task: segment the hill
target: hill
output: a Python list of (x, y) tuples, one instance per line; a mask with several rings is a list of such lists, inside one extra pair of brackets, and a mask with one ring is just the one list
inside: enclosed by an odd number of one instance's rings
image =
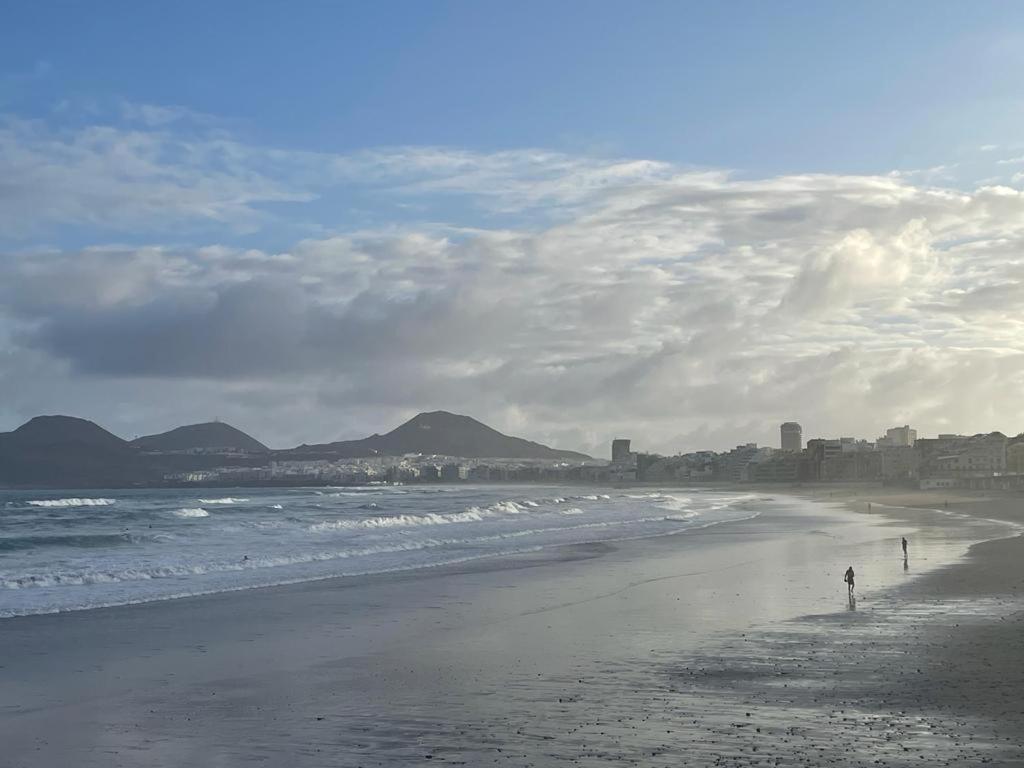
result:
[(34, 418), (14, 431), (0, 434), (0, 484), (21, 486), (96, 487), (142, 484), (152, 479), (151, 471), (133, 446), (88, 420), (64, 416), (40, 416)]
[(385, 435), (375, 434), (364, 439), (309, 446), (304, 445), (292, 450), (296, 453), (326, 455), (348, 458), (413, 453), (444, 455), (471, 458), (510, 458), (584, 460), (591, 457), (576, 452), (554, 449), (536, 442), (505, 435), (470, 417), (441, 411), (420, 414)]
[(145, 436), (133, 440), (132, 444), (141, 450), (155, 452), (182, 451), (197, 449), (213, 450), (218, 449), (247, 451), (253, 453), (264, 453), (269, 450), (266, 446), (240, 430), (227, 424), (219, 422), (209, 422), (179, 427), (160, 434)]

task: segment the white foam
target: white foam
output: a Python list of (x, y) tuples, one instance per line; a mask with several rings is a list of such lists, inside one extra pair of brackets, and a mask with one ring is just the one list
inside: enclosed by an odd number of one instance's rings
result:
[(271, 505), (271, 509), (281, 510), (283, 509), (283, 505), (279, 504), (275, 504)]
[(61, 498), (63, 499), (41, 500), (31, 500), (26, 502), (29, 506), (46, 507), (69, 507), (92, 506), (108, 506), (116, 503), (116, 499), (100, 498)]
[(173, 512), (176, 516), (184, 518), (199, 518), (208, 517), (209, 513), (203, 508), (183, 508)]
[(243, 498), (224, 497), (226, 498), (212, 499), (199, 499), (199, 503), (211, 505), (216, 504), (221, 504), (225, 505), (229, 504), (244, 503), (249, 501), (249, 499)]
[(688, 522), (692, 520), (696, 517), (698, 517), (698, 513), (694, 512), (691, 512), (686, 514), (672, 515), (668, 515), (664, 517), (664, 520), (669, 521)]
[(486, 515), (478, 508), (470, 508), (464, 512), (447, 514), (431, 513), (420, 515), (402, 515), (374, 517), (357, 520), (347, 520), (325, 521), (311, 525), (308, 530), (317, 531), (366, 529), (444, 525), (456, 523), (477, 522), (482, 521)]
[(512, 501), (501, 501), (486, 507), (473, 506), (460, 513), (429, 513), (417, 515), (404, 514), (389, 516), (382, 516), (359, 519), (347, 519), (319, 522), (310, 526), (308, 530), (317, 531), (399, 528), (478, 522), (498, 516), (523, 514), (524, 508)]
[[(660, 508), (678, 512), (688, 511), (694, 507), (691, 498), (687, 497), (674, 496), (666, 494), (656, 499), (655, 505)], [(729, 505), (715, 505), (713, 504), (706, 509), (711, 510), (715, 510), (727, 507)]]

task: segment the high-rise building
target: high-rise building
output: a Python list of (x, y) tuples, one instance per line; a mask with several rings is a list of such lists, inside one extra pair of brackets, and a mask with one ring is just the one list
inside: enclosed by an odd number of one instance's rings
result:
[(632, 457), (630, 449), (631, 441), (628, 439), (614, 439), (612, 442), (612, 463), (625, 464), (630, 462)]
[(781, 436), (781, 449), (784, 451), (799, 452), (802, 448), (802, 428), (800, 424), (795, 422), (787, 422), (782, 424), (780, 428)]

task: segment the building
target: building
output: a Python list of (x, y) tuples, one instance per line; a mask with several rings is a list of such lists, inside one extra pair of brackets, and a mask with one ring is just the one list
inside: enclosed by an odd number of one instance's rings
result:
[(780, 425), (781, 441), (781, 451), (798, 452), (802, 450), (802, 428), (800, 424), (795, 422), (787, 422)]
[(751, 463), (746, 467), (751, 482), (798, 482), (801, 478), (802, 467), (806, 460), (800, 453), (789, 451), (779, 451), (766, 460)]
[(936, 487), (932, 481), (948, 480), (960, 487), (988, 487), (989, 483), (984, 480), (1005, 474), (1007, 469), (1007, 438), (1001, 432), (967, 436), (943, 434), (936, 439), (917, 439), (914, 446), (920, 461), (918, 472), (922, 487)]
[(1018, 438), (1016, 442), (1014, 442), (1007, 447), (1007, 472), (1015, 474), (1024, 474), (1024, 442)]
[(818, 438), (807, 441), (807, 449), (812, 459), (823, 461), (843, 453), (843, 444), (841, 439), (827, 439)]
[(459, 464), (453, 463), (447, 463), (440, 468), (440, 480), (443, 482), (458, 482), (466, 477), (465, 471)]
[(823, 465), (844, 454), (842, 439), (828, 439), (816, 438), (807, 441), (806, 455), (808, 460), (807, 479), (816, 481), (823, 479)]
[(878, 448), (881, 449), (892, 447), (906, 447), (915, 445), (917, 438), (917, 430), (910, 428), (908, 424), (903, 426), (891, 428), (887, 429), (885, 436), (878, 439), (877, 444)]
[(628, 439), (614, 439), (612, 442), (612, 462), (618, 464), (625, 464), (632, 462), (632, 455), (630, 449), (631, 441)]
[(881, 458), (881, 474), (883, 481), (891, 481), (912, 480), (918, 476), (919, 460), (918, 450), (911, 446), (884, 446), (879, 451)]
[(880, 479), (882, 475), (882, 453), (874, 451), (843, 451), (822, 461), (818, 468), (818, 480), (833, 482), (853, 482), (872, 481)]
[(756, 443), (747, 443), (738, 446), (730, 451), (719, 454), (715, 457), (715, 479), (720, 481), (735, 482), (741, 482), (748, 479), (749, 475), (746, 468), (749, 463), (759, 456), (759, 451)]
[(940, 475), (956, 477), (961, 476), (982, 476), (1006, 472), (1006, 437), (1000, 433), (992, 433), (988, 435), (977, 435), (966, 439), (964, 443), (956, 446), (944, 456), (937, 457), (936, 463), (940, 471)]

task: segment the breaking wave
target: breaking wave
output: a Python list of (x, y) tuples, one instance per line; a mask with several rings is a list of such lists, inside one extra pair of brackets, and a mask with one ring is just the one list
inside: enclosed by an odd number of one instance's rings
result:
[(199, 499), (200, 504), (214, 505), (221, 504), (226, 505), (230, 504), (245, 503), (250, 500), (246, 498), (242, 498), (224, 497), (226, 498), (210, 499)]
[(102, 498), (79, 498), (74, 498), (49, 499), (39, 500), (30, 500), (25, 503), (31, 506), (51, 508), (66, 507), (99, 506), (108, 506), (116, 503), (116, 499)]
[(464, 512), (447, 514), (431, 513), (420, 515), (406, 515), (382, 516), (358, 520), (347, 520), (325, 521), (311, 525), (308, 530), (315, 531), (346, 530), (411, 527), (483, 521), (484, 517), (480, 510), (472, 508)]
[(173, 514), (179, 517), (186, 518), (199, 518), (208, 517), (209, 513), (203, 508), (183, 508), (173, 512)]
[[(478, 522), (498, 516), (520, 514), (524, 512), (524, 508), (514, 501), (502, 501), (486, 507), (472, 506), (461, 512), (449, 513), (403, 514), (389, 516), (379, 516), (361, 519), (324, 521), (310, 525), (309, 530), (316, 531), (371, 529), (400, 528)], [(365, 504), (362, 508), (369, 508)]]

